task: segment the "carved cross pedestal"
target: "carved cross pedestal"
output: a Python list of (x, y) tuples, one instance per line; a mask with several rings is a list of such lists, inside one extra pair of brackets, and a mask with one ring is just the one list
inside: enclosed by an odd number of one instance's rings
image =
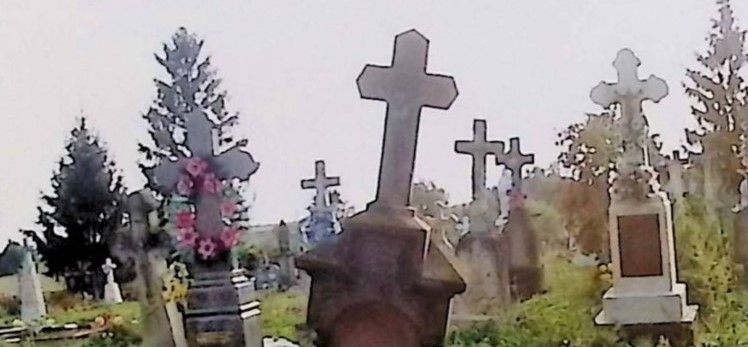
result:
[(367, 65), (357, 81), (362, 97), (386, 101), (388, 105), (377, 198), (367, 210), (345, 220), (342, 234), (327, 243), (321, 243), (313, 250), (297, 258), (297, 265), (312, 277), (307, 323), (317, 332), (316, 346), (335, 347), (417, 347), (442, 345), (445, 333), (451, 297), (464, 290), (465, 285), (445, 257), (430, 240), (428, 226), (408, 210), (409, 194), (416, 149), (418, 125), (421, 107), (426, 106), (447, 109), (458, 94), (452, 77), (429, 74), (426, 70), (428, 40), (414, 29), (396, 36), (393, 64), (389, 67)]
[(522, 168), (526, 165), (534, 164), (534, 154), (523, 154), (520, 148), (520, 140), (517, 136), (509, 140), (509, 152), (501, 156), (496, 156), (496, 163), (502, 165), (511, 172), (512, 188), (509, 193), (510, 198), (506, 200), (510, 204), (508, 220), (503, 230), (508, 239), (510, 255), (510, 272), (512, 292), (512, 297), (516, 300), (524, 300), (541, 291), (543, 278), (536, 232), (532, 226), (529, 216), (524, 203), (525, 197), (522, 188)]
[[(636, 71), (641, 62), (629, 49), (622, 49), (613, 64), (617, 70), (619, 81), (615, 83), (602, 82), (590, 92), (592, 100), (605, 108), (615, 103), (621, 105), (620, 133), (624, 146), (624, 152), (616, 167), (619, 174), (614, 181), (609, 212), (613, 287), (603, 295), (603, 310), (595, 319), (596, 324), (623, 326), (624, 330), (636, 335), (652, 336), (653, 331), (680, 331), (694, 321), (698, 307), (686, 305), (686, 285), (676, 281), (677, 276), (674, 252), (671, 205), (665, 193), (659, 191), (647, 181), (630, 179), (649, 166), (644, 141), (647, 135), (646, 122), (643, 115), (641, 103), (645, 100), (659, 101), (667, 95), (667, 86), (663, 80), (653, 76), (641, 81)], [(689, 337), (674, 333), (669, 337), (674, 345), (680, 345)]]
[[(253, 289), (248, 279), (242, 275), (235, 275), (232, 271), (229, 251), (224, 251), (209, 260), (195, 256), (195, 260), (189, 265), (193, 280), (187, 295), (187, 306), (184, 317), (188, 347), (259, 347), (263, 344), (259, 329), (259, 302), (255, 300)], [(214, 148), (215, 141), (216, 125), (203, 113), (198, 111), (185, 115), (186, 121), (185, 147), (190, 151), (190, 157), (179, 156), (174, 160), (165, 160), (151, 170), (150, 177), (154, 177), (156, 186), (162, 194), (168, 195), (177, 189), (178, 183), (188, 169), (188, 165), (196, 163), (196, 159), (201, 160), (217, 181), (237, 179), (245, 182), (260, 166), (253, 160), (250, 154), (242, 150), (237, 144), (224, 151)], [(220, 194), (200, 192), (196, 195), (194, 230), (200, 237), (215, 238), (219, 236), (224, 226), (220, 211)]]
[(332, 201), (328, 201), (328, 188), (340, 185), (340, 177), (327, 177), (325, 163), (322, 159), (315, 162), (315, 177), (312, 179), (305, 179), (301, 181), (301, 189), (315, 189), (315, 194), (314, 203), (308, 209), (310, 213), (306, 230), (304, 230), (304, 237), (308, 247), (314, 248), (317, 243), (335, 235), (335, 227), (337, 222), (335, 211), (337, 207)]

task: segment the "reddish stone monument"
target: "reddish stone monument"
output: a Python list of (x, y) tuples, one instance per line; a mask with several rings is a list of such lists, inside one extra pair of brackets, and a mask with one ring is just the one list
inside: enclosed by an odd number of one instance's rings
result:
[(510, 139), (509, 152), (496, 158), (496, 163), (504, 165), (506, 169), (511, 171), (512, 177), (512, 187), (509, 201), (510, 207), (508, 220), (505, 227), (504, 232), (509, 240), (511, 256), (510, 274), (512, 285), (512, 297), (517, 300), (524, 300), (541, 291), (542, 287), (542, 267), (540, 263), (538, 243), (536, 233), (530, 222), (530, 217), (525, 206), (525, 197), (522, 188), (522, 167), (534, 163), (534, 154), (523, 154), (520, 149), (520, 139), (515, 137)]
[(324, 241), (311, 251), (297, 258), (297, 265), (312, 277), (307, 323), (316, 333), (316, 345), (322, 347), (417, 347), (442, 345), (447, 325), (451, 298), (465, 289), (464, 282), (432, 241), (429, 227), (408, 208), (421, 107), (448, 109), (457, 96), (456, 82), (450, 77), (426, 73), (428, 40), (414, 29), (396, 36), (392, 66), (366, 66), (357, 81), (362, 98), (384, 101), (388, 103), (377, 197), (366, 210), (346, 220), (343, 225), (343, 231), (338, 237)]

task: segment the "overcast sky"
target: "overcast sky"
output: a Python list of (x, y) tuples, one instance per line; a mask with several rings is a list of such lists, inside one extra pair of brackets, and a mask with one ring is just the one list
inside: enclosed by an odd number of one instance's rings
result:
[[(554, 144), (558, 130), (583, 119), (584, 113), (600, 111), (589, 99), (589, 90), (601, 80), (614, 80), (616, 75), (611, 63), (620, 48), (631, 47), (643, 62), (639, 75), (657, 74), (668, 82), (671, 94), (657, 105), (646, 104), (652, 130), (662, 134), (667, 151), (679, 146), (683, 140), (683, 128), (694, 125), (682, 86), (686, 67), (695, 67), (695, 53), (704, 51), (711, 18), (717, 17), (717, 7), (712, 0), (542, 1), (293, 1), (108, 1), (0, 1), (0, 118), (3, 122), (0, 138), (0, 247), (7, 238), (18, 239), (18, 228), (33, 228), (40, 192), (50, 192), (50, 179), (77, 116), (85, 115), (107, 146), (131, 191), (140, 188), (144, 181), (137, 168), (137, 142), (147, 137), (145, 121), (140, 118), (157, 94), (152, 80), (165, 74), (152, 57), (181, 25), (205, 39), (204, 52), (210, 55), (230, 97), (228, 108), (241, 113), (239, 133), (249, 139), (249, 150), (262, 165), (250, 182), (257, 197), (251, 215), (258, 224), (301, 218), (314, 193), (300, 190), (299, 180), (313, 175), (315, 159), (325, 159), (329, 174), (341, 176), (341, 195), (361, 208), (375, 195), (385, 103), (360, 99), (354, 81), (366, 63), (389, 64), (394, 35), (414, 27), (431, 40), (429, 71), (455, 76), (460, 95), (448, 111), (425, 109), (421, 121), (415, 178), (431, 180), (447, 189), (454, 203), (468, 200), (470, 187), (470, 157), (453, 153), (453, 141), (470, 138), (473, 118), (486, 118), (491, 139), (521, 136), (524, 151), (536, 153), (537, 164), (546, 167), (559, 153)], [(739, 24), (748, 21), (748, 1), (733, 1)], [(499, 169), (489, 164), (489, 184), (496, 184)]]

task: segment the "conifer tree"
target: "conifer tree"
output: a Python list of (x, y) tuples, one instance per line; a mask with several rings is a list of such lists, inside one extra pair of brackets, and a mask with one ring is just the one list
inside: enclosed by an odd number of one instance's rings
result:
[(41, 235), (33, 231), (23, 231), (27, 236), (31, 236), (37, 245), (41, 257), (46, 263), (49, 275), (66, 277), (70, 290), (76, 292), (87, 292), (99, 298), (104, 283), (101, 266), (110, 255), (109, 243), (122, 222), (124, 189), (122, 179), (97, 136), (91, 133), (86, 124), (85, 118), (82, 118), (78, 126), (72, 130), (70, 138), (66, 146), (66, 155), (60, 160), (58, 168), (52, 178), (52, 194), (43, 196), (44, 206), (38, 208), (38, 223), (42, 229)]
[(686, 92), (695, 102), (692, 108), (692, 114), (698, 123), (698, 127), (688, 132), (688, 140), (692, 150), (703, 157), (699, 162), (705, 178), (705, 195), (710, 209), (723, 211), (733, 205), (737, 196), (737, 187), (741, 178), (739, 173), (741, 165), (738, 155), (740, 150), (742, 130), (739, 123), (745, 116), (746, 83), (739, 73), (746, 63), (745, 44), (745, 31), (737, 27), (729, 0), (717, 0), (720, 16), (712, 21), (712, 32), (706, 37), (710, 47), (706, 53), (698, 56), (699, 69), (688, 69), (686, 73), (688, 80), (685, 84)]

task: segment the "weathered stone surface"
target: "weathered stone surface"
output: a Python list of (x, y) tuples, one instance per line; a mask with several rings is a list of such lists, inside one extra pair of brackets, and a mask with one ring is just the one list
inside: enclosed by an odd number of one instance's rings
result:
[(498, 315), (512, 303), (510, 268), (510, 251), (508, 239), (505, 234), (489, 233), (471, 233), (462, 238), (456, 249), (456, 257), (464, 266), (460, 267), (462, 276), (467, 285), (465, 292), (455, 297), (452, 313), (458, 315)]
[(512, 198), (522, 200), (513, 203), (507, 224), (504, 230), (509, 242), (510, 262), (510, 272), (512, 292), (512, 297), (516, 300), (524, 300), (541, 291), (543, 279), (542, 267), (539, 258), (539, 251), (536, 233), (530, 221), (530, 216), (524, 205), (524, 196)]

